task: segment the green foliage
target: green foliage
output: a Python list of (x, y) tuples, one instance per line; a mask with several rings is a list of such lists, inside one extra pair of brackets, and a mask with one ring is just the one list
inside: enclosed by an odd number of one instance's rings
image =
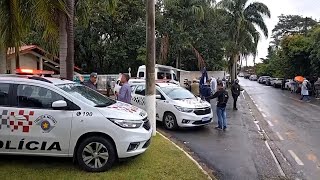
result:
[[(158, 35), (157, 42), (157, 47), (161, 47), (161, 38), (165, 36), (169, 36), (169, 48), (167, 65), (176, 66), (177, 59), (180, 59), (182, 69), (191, 70), (199, 70), (200, 61), (204, 60), (208, 70), (219, 70), (223, 69), (223, 57), (224, 53), (223, 48), (224, 44), (223, 43), (226, 39), (226, 29), (224, 18), (216, 15), (212, 6), (212, 1), (196, 0), (176, 0), (172, 1), (166, 0), (168, 1), (157, 1), (157, 8), (156, 19)], [(160, 52), (162, 52), (161, 49), (157, 53), (157, 57), (161, 56)]]
[[(268, 31), (267, 27), (265, 23), (264, 17), (269, 17), (269, 19), (271, 15), (268, 8), (265, 4), (258, 2), (253, 2), (251, 3), (247, 0), (222, 0), (217, 5), (220, 15), (227, 18), (228, 30), (227, 29), (228, 38), (225, 44), (227, 55), (230, 60), (229, 65), (229, 69), (236, 69), (231, 67), (236, 66), (239, 56), (242, 55), (247, 56), (251, 54), (256, 55), (257, 47), (258, 43), (260, 39), (260, 32), (256, 29), (260, 29), (264, 35), (264, 36), (268, 37)], [(235, 78), (236, 73), (232, 71), (231, 76), (232, 82)]]
[[(315, 25), (315, 21), (311, 19), (301, 17), (296, 15), (292, 15), (284, 16), (280, 16), (280, 21), (273, 31), (274, 35), (275, 41), (279, 41), (277, 46), (273, 46), (275, 45), (269, 47), (269, 54), (266, 61), (261, 65), (257, 68), (257, 72), (264, 74), (270, 74), (275, 77), (281, 77), (292, 78), (298, 75), (301, 75), (307, 77), (320, 76), (320, 34), (320, 28)], [(313, 26), (312, 30), (310, 28)]]
[(281, 41), (285, 36), (297, 34), (304, 34), (306, 35), (308, 31), (318, 24), (317, 21), (311, 18), (307, 17), (303, 17), (299, 15), (283, 15), (283, 14), (279, 16), (279, 21), (275, 27), (272, 32), (272, 36), (273, 40), (272, 44), (276, 46), (279, 46)]
[(88, 17), (88, 26), (76, 26), (75, 51), (75, 63), (87, 72), (110, 73), (128, 72), (128, 68), (131, 67), (133, 75), (140, 65), (144, 64), (145, 60), (145, 40), (146, 29), (145, 24), (145, 11), (144, 2), (140, 0), (125, 0), (119, 1), (113, 14), (108, 12), (106, 1), (100, 0), (95, 2), (91, 8), (93, 9)]

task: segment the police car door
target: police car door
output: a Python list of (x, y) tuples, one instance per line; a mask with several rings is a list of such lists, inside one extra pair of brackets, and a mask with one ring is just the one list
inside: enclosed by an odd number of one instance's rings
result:
[(137, 85), (137, 86), (133, 95), (132, 100), (132, 105), (133, 105), (145, 110), (146, 109), (145, 106), (145, 85)]
[(6, 145), (9, 140), (10, 143), (10, 132), (11, 132), (9, 120), (10, 112), (9, 114), (10, 110), (11, 102), (9, 96), (10, 98), (10, 87), (13, 87), (8, 83), (7, 83), (3, 82), (5, 83), (0, 83), (0, 152), (9, 152), (9, 148), (6, 148)]
[(11, 152), (26, 154), (41, 154), (54, 155), (54, 154), (63, 156), (68, 154), (71, 127), (73, 112), (71, 111), (55, 109), (52, 108), (52, 103), (61, 100), (66, 101), (65, 97), (56, 92), (45, 87), (25, 84), (15, 84), (16, 108), (12, 108), (10, 112), (11, 116), (10, 122), (11, 132), (11, 141), (10, 148)]

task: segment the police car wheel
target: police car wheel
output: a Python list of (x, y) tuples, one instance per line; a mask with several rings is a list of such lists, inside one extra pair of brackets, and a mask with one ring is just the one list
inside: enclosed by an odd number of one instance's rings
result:
[(174, 130), (178, 128), (178, 126), (175, 115), (173, 113), (169, 112), (165, 113), (165, 114), (163, 118), (163, 123), (166, 129), (170, 130)]
[(111, 168), (114, 163), (116, 159), (116, 155), (114, 147), (110, 141), (102, 137), (90, 137), (82, 141), (77, 150), (77, 159), (80, 167), (86, 171), (93, 172), (102, 172), (107, 170)]

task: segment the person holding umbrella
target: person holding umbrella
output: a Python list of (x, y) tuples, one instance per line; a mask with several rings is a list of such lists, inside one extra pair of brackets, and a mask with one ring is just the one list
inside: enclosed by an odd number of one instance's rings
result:
[(301, 92), (302, 97), (301, 98), (302, 102), (306, 96), (307, 100), (308, 103), (309, 101), (310, 103), (311, 99), (309, 96), (309, 87), (308, 89), (309, 84), (308, 86), (309, 81), (305, 79), (304, 80), (302, 83)]

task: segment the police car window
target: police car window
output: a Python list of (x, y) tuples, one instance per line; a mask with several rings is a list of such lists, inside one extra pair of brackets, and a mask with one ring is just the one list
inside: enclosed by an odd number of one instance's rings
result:
[(8, 84), (6, 84), (0, 83), (0, 106), (8, 106), (9, 104), (9, 89), (10, 85)]
[(173, 74), (173, 78), (176, 82), (177, 81), (177, 77), (176, 74)]
[(145, 94), (145, 86), (138, 86), (136, 89), (135, 94), (141, 95), (144, 96)]
[(138, 78), (139, 77), (144, 77), (144, 72), (139, 72)]
[(117, 102), (113, 100), (104, 96), (101, 94), (85, 86), (78, 84), (67, 84), (63, 85), (59, 85), (58, 87), (70, 94), (79, 100), (83, 102), (92, 106), (99, 107), (106, 107), (116, 103)]
[(172, 79), (171, 76), (171, 74), (170, 73), (166, 73), (166, 79)]
[(52, 103), (59, 100), (64, 100), (64, 97), (48, 89), (42, 87), (27, 85), (18, 85), (17, 92), (17, 99), (18, 107), (32, 108), (43, 109), (52, 109)]
[(135, 89), (135, 87), (138, 85), (131, 85), (131, 93), (133, 93)]

